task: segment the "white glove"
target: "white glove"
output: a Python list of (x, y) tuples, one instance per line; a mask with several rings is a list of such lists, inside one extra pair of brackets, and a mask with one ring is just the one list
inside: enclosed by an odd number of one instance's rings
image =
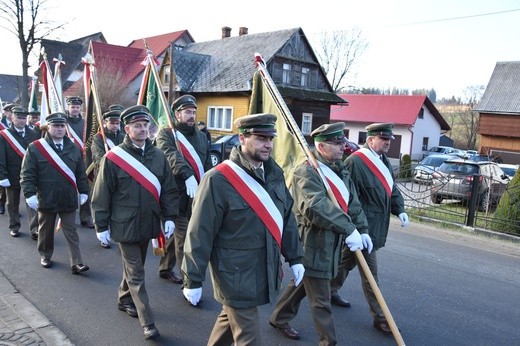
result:
[(6, 188), (11, 186), (9, 179), (2, 179), (4, 180), (0, 180), (0, 186), (4, 187)]
[(399, 216), (398, 216), (401, 222), (401, 226), (404, 227), (408, 226), (409, 224), (409, 219), (407, 214), (403, 212), (404, 213), (399, 214)]
[(363, 242), (363, 247), (368, 250), (369, 255), (370, 254), (373, 248), (373, 244), (369, 235), (370, 234), (363, 233), (362, 235), (361, 233), (362, 244)]
[(191, 198), (193, 198), (194, 197), (198, 187), (198, 184), (194, 176), (192, 175), (185, 181), (186, 191), (187, 195)]
[(165, 237), (167, 240), (173, 235), (175, 226), (174, 222), (169, 220), (170, 221), (166, 221), (164, 227), (164, 231)]
[(37, 210), (38, 207), (38, 203), (37, 196), (35, 195), (32, 196), (26, 199), (26, 202), (28, 206), (32, 209)]
[(358, 249), (363, 249), (363, 245), (361, 236), (357, 229), (355, 229), (355, 231), (350, 235), (346, 238), (345, 242), (346, 244), (352, 252), (356, 251)]
[(110, 232), (108, 229), (102, 232), (96, 232), (96, 235), (99, 241), (106, 244), (109, 244), (111, 239), (110, 238)]
[(86, 194), (80, 194), (80, 205), (82, 205), (86, 203), (88, 199), (88, 195)]
[(295, 286), (298, 286), (301, 282), (304, 276), (305, 269), (303, 265), (301, 264), (295, 264), (290, 267), (292, 270), (294, 276)]
[(187, 288), (183, 288), (183, 293), (186, 299), (194, 306), (196, 306), (199, 302), (201, 298), (202, 292), (202, 288), (197, 288), (191, 289)]

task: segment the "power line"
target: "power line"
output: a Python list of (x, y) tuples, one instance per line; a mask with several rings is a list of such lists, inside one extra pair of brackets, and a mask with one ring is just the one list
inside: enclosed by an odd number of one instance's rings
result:
[(440, 19), (428, 20), (418, 22), (414, 22), (394, 25), (395, 26), (400, 26), (413, 25), (431, 23), (448, 21), (464, 19), (471, 18), (487, 16), (500, 14), (513, 12), (520, 11), (520, 9), (511, 9), (513, 10), (508, 10), (495, 12), (491, 12), (472, 15), (463, 16)]

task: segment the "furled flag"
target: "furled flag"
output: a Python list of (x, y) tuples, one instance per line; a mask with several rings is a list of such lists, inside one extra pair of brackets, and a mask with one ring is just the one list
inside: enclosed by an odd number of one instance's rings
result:
[(62, 105), (64, 102), (62, 88), (61, 67), (61, 65), (65, 65), (65, 63), (62, 59), (62, 55), (60, 53), (58, 57), (59, 58), (54, 58), (53, 61), (55, 63), (54, 76), (54, 81), (56, 88), (57, 93), (59, 98), (60, 98)]
[(40, 68), (42, 81), (43, 86), (45, 90), (45, 94), (49, 113), (62, 112), (64, 111), (61, 94), (58, 94), (58, 91), (54, 82), (54, 80), (50, 70), (46, 55), (45, 53), (42, 53), (43, 56), (42, 61), (40, 64)]
[(39, 111), (37, 95), (38, 89), (38, 84), (39, 86), (38, 80), (36, 76), (33, 76), (31, 82), (30, 98), (29, 103), (27, 108), (29, 112), (35, 112)]
[(148, 54), (142, 65), (146, 66), (142, 81), (137, 104), (144, 105), (148, 108), (156, 124), (160, 127), (170, 126), (170, 122), (172, 118), (170, 107), (165, 102), (164, 95), (162, 88), (161, 82), (158, 78), (157, 67), (158, 62), (148, 50)]
[(292, 174), (297, 165), (303, 163), (306, 159), (306, 155), (294, 136), (287, 126), (282, 113), (280, 102), (284, 102), (283, 99), (277, 101), (268, 90), (260, 72), (256, 71), (253, 77), (253, 81), (252, 94), (249, 107), (249, 114), (266, 113), (273, 114), (277, 116), (276, 126), (277, 134), (273, 141), (273, 146), (272, 157), (284, 171), (286, 180), (286, 185), (290, 186)]

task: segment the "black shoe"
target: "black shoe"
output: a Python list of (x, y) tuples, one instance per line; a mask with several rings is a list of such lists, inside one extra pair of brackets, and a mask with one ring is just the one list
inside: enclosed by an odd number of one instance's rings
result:
[(32, 233), (31, 232), (31, 237), (33, 240), (37, 240), (38, 238), (38, 233), (37, 231)]
[(373, 324), (374, 328), (376, 329), (385, 335), (391, 335), (392, 333), (392, 331), (389, 325), (386, 321), (380, 322), (378, 322), (374, 321)]
[(5, 214), (5, 205), (0, 205), (0, 214), (3, 214), (1, 215)]
[(270, 321), (269, 322), (269, 323), (272, 327), (276, 329), (285, 337), (289, 339), (295, 340), (299, 340), (300, 336), (298, 332), (288, 324), (286, 327), (282, 327), (275, 324)]
[(72, 274), (76, 275), (82, 272), (90, 270), (89, 269), (89, 267), (85, 265), (81, 264), (76, 264), (71, 267)]
[(144, 338), (147, 340), (150, 339), (154, 339), (160, 336), (160, 334), (154, 324), (150, 324), (143, 327), (144, 334)]
[(331, 304), (339, 306), (349, 308), (347, 307), (351, 307), (351, 303), (348, 301), (343, 299), (338, 295), (337, 294), (331, 296)]
[(112, 246), (108, 243), (100, 242), (100, 246), (106, 249), (110, 249), (111, 247)]
[(19, 231), (17, 231), (11, 230), (10, 233), (11, 236), (14, 237), (18, 237), (19, 235)]
[(42, 267), (46, 268), (50, 268), (52, 265), (52, 261), (49, 259), (42, 257), (40, 262)]
[(138, 317), (138, 314), (135, 306), (133, 303), (125, 304), (118, 303), (118, 309), (125, 312), (130, 316), (136, 318)]
[(92, 221), (88, 220), (86, 221), (82, 221), (81, 224), (82, 226), (90, 229), (94, 229), (95, 227)]
[(173, 271), (168, 271), (170, 272), (160, 272), (159, 276), (162, 278), (170, 281), (177, 284), (181, 284), (183, 283), (183, 279)]

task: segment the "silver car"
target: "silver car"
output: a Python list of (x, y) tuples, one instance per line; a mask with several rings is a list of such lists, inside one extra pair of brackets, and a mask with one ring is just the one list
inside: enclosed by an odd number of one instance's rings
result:
[(439, 204), (445, 199), (450, 199), (468, 201), (471, 196), (472, 182), (475, 177), (479, 177), (478, 195), (477, 199), (478, 203), (478, 209), (481, 211), (487, 211), (491, 206), (495, 206), (499, 203), (500, 198), (507, 188), (510, 179), (504, 173), (500, 167), (496, 163), (488, 161), (481, 161), (477, 162), (459, 159), (448, 160), (439, 167), (432, 175), (432, 180), (431, 199), (433, 203)]
[(420, 184), (422, 183), (426, 184), (430, 184), (432, 180), (432, 173), (439, 167), (448, 159), (456, 158), (458, 156), (451, 155), (437, 154), (433, 154), (426, 157), (414, 168), (413, 177), (413, 181)]

